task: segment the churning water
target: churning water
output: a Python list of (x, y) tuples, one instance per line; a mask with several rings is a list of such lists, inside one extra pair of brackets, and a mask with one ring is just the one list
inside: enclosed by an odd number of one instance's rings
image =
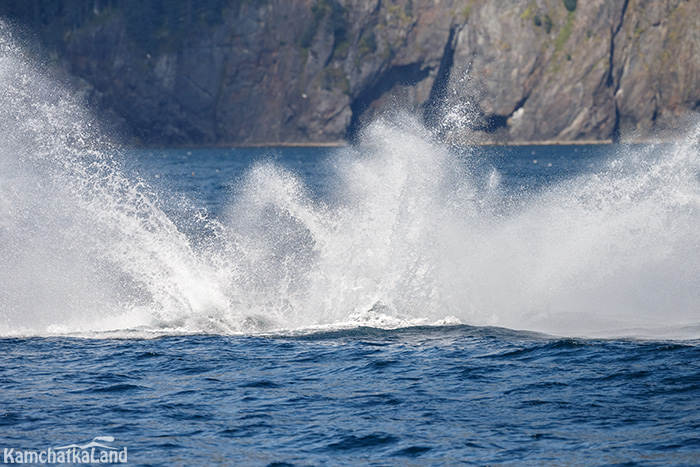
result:
[(42, 75), (5, 33), (2, 38), (0, 120), (4, 137), (0, 145), (0, 234), (2, 335), (38, 335), (115, 330), (233, 333), (351, 323), (395, 326), (443, 322), (501, 326), (574, 335), (632, 328), (654, 329), (697, 325), (700, 296), (699, 192), (697, 133), (676, 145), (616, 149), (607, 163), (537, 190), (507, 186), (482, 149), (458, 150), (443, 144), (408, 116), (377, 121), (366, 129), (358, 147), (335, 150), (326, 161), (325, 195), (319, 197), (300, 175), (273, 161), (254, 163), (234, 189), (218, 195), (229, 200), (217, 215), (156, 188), (141, 175), (125, 171), (123, 152), (106, 141), (92, 117), (69, 92)]
[(400, 114), (371, 123), (356, 147), (325, 149), (133, 151), (114, 145), (79, 100), (31, 61), (2, 25), (0, 33), (0, 379), (1, 448), (38, 450), (102, 437), (129, 446), (131, 462), (159, 465), (263, 464), (267, 463), (409, 465), (470, 463), (575, 464), (658, 463), (692, 464), (698, 455), (698, 336), (700, 332), (700, 162), (697, 131), (676, 144), (607, 147), (458, 148), (444, 143), (412, 117)]

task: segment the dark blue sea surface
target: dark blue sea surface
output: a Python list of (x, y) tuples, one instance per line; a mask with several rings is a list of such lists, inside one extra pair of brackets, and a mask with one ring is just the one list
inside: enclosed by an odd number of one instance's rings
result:
[(114, 438), (112, 445), (128, 448), (128, 463), (138, 465), (696, 465), (700, 451), (700, 349), (697, 342), (566, 339), (496, 328), (459, 325), (385, 330), (369, 328), (298, 334), (258, 336), (172, 336), (153, 339), (2, 338), (1, 399), (2, 448), (40, 450), (108, 435)]

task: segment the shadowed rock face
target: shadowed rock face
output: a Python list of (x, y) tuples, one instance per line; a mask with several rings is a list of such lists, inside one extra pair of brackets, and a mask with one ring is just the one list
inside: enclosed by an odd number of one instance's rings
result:
[(492, 141), (595, 140), (632, 139), (679, 128), (687, 114), (700, 104), (700, 2), (676, 0), (588, 0), (579, 2), (552, 0), (253, 0), (231, 2), (218, 23), (193, 29), (178, 47), (147, 48), (131, 38), (120, 10), (101, 11), (65, 36), (61, 50), (71, 73), (81, 79), (83, 89), (97, 106), (126, 122), (143, 140), (162, 143), (205, 144), (322, 143), (351, 138), (375, 114), (398, 107), (423, 114), (428, 125), (444, 125), (444, 115), (464, 114), (441, 129), (453, 137)]

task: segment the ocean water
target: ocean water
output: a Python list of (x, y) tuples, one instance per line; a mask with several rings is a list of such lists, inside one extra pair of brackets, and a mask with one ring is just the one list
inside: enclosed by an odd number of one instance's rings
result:
[(81, 99), (34, 62), (0, 23), (0, 439), (0, 455), (4, 463), (87, 463), (100, 460), (148, 465), (694, 465), (700, 457), (700, 260), (700, 131), (680, 136), (678, 143), (645, 145), (489, 147), (451, 145), (411, 115), (396, 113), (369, 124), (356, 146), (340, 148), (124, 149), (113, 141)]
[(0, 341), (2, 356), (2, 447), (38, 451), (76, 443), (83, 444), (98, 436), (113, 436), (116, 448), (127, 447), (128, 463), (142, 465), (697, 465), (700, 448), (699, 428), (700, 350), (696, 342), (566, 339), (496, 328), (457, 325), (412, 327), (389, 330), (366, 327), (321, 332), (259, 336), (183, 335), (144, 339), (75, 338), (63, 337), (6, 338)]

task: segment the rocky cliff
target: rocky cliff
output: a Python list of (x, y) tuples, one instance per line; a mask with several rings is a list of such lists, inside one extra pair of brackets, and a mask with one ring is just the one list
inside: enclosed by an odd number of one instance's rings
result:
[[(427, 123), (455, 137), (503, 142), (637, 139), (677, 129), (700, 103), (700, 1), (673, 0), (395, 0), (220, 0), (209, 10), (193, 9), (191, 2), (170, 2), (185, 8), (170, 23), (158, 20), (158, 10), (154, 21), (135, 27), (134, 3), (92, 0), (80, 19), (61, 29), (58, 43), (50, 44), (93, 104), (126, 123), (143, 141), (167, 144), (329, 143), (352, 138), (365, 121), (388, 109), (404, 108), (421, 114)], [(67, 6), (41, 24), (48, 31), (70, 12)], [(172, 26), (186, 14), (188, 29)]]

